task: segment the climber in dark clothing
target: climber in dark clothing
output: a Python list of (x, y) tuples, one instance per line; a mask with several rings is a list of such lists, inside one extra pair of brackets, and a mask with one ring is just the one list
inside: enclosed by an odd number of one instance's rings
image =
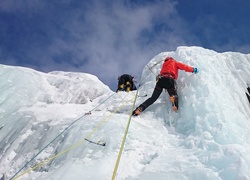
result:
[(123, 91), (129, 92), (130, 91), (135, 90), (137, 89), (134, 82), (134, 77), (130, 75), (126, 74), (124, 74), (118, 77), (118, 87), (116, 91), (116, 92)]

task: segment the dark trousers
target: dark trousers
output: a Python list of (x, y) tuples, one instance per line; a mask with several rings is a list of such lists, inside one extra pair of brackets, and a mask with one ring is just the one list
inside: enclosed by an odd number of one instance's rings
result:
[(153, 92), (152, 96), (149, 98), (138, 107), (142, 107), (142, 111), (143, 111), (148, 107), (154, 103), (158, 98), (162, 92), (163, 88), (167, 90), (170, 97), (171, 96), (176, 96), (176, 105), (178, 108), (178, 103), (177, 86), (176, 81), (174, 79), (165, 77), (161, 77), (156, 84), (156, 85)]

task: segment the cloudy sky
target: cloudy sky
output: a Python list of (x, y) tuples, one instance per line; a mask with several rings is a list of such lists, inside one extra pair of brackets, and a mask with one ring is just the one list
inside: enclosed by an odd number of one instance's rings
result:
[(147, 62), (160, 52), (173, 51), (179, 46), (199, 46), (220, 52), (233, 51), (244, 53), (250, 53), (250, 0), (244, 0), (163, 0), (62, 0), (58, 1), (44, 0), (0, 0), (0, 64), (23, 66), (44, 72), (48, 72), (57, 70), (90, 73), (95, 75), (112, 89), (116, 90), (117, 77), (123, 73), (127, 73), (135, 76), (139, 79), (143, 68)]

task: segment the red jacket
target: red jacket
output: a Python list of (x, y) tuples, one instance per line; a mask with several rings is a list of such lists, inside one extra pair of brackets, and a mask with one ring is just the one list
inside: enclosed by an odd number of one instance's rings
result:
[(187, 72), (193, 72), (194, 68), (183, 63), (178, 62), (172, 58), (171, 57), (167, 57), (165, 60), (165, 61), (162, 66), (162, 68), (160, 72), (161, 77), (162, 76), (166, 76), (170, 75), (173, 76), (174, 79), (177, 79), (178, 77), (178, 69), (183, 70)]

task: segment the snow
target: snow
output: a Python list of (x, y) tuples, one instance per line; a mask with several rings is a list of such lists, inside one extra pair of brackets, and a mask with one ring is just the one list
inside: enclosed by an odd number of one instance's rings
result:
[[(135, 104), (136, 107), (152, 94), (155, 83), (155, 77), (158, 73), (164, 58), (169, 55), (182, 62), (198, 68), (200, 72), (196, 74), (179, 71), (178, 87), (179, 101), (179, 109), (177, 113), (173, 112), (167, 92), (163, 92), (157, 101), (149, 107), (138, 117), (133, 117), (129, 120), (137, 91), (114, 93), (95, 76), (87, 73), (61, 72), (42, 73), (28, 68), (0, 65), (0, 134), (0, 177), (4, 175), (9, 179), (69, 180), (74, 179), (112, 179), (113, 174), (119, 180), (183, 179), (224, 180), (245, 180), (250, 179), (250, 106), (245, 93), (250, 83), (250, 54), (243, 54), (236, 52), (230, 52), (220, 53), (199, 47), (183, 47), (171, 52), (162, 52), (149, 61), (142, 72), (138, 94)], [(126, 137), (125, 145), (121, 152), (121, 158), (118, 165), (117, 160), (124, 137)], [(106, 142), (106, 147), (85, 141), (87, 139), (97, 143)], [(130, 122), (127, 136), (124, 135), (128, 122)], [(117, 164), (117, 174), (113, 172)]]

